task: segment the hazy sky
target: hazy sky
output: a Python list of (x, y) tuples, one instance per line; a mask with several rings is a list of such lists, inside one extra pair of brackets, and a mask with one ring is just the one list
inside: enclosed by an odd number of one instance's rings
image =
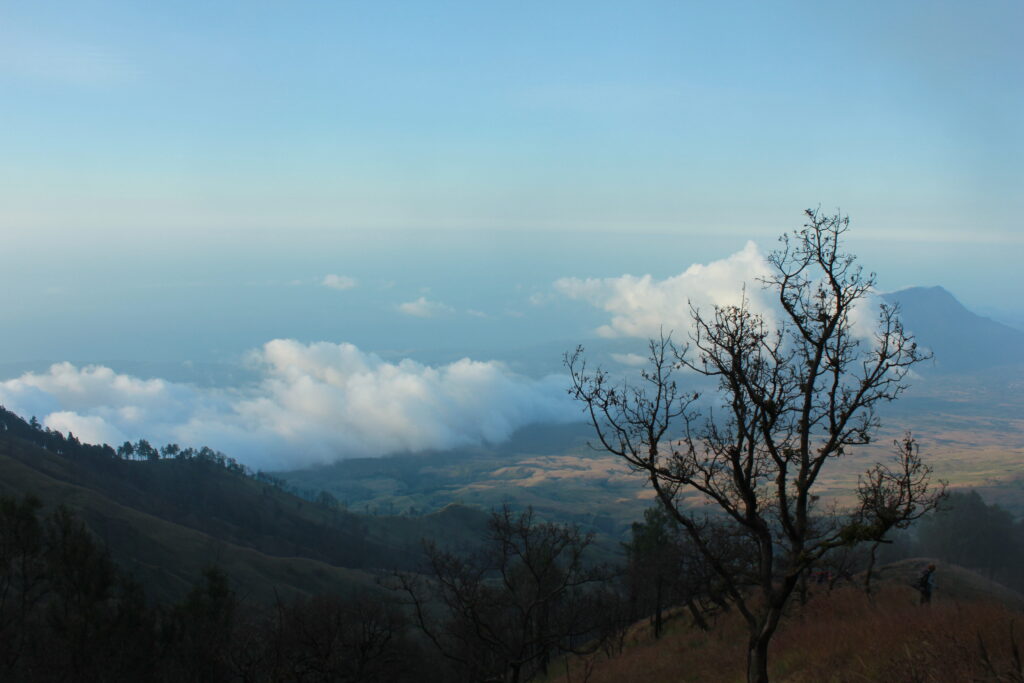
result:
[[(437, 393), (454, 398), (428, 421), (436, 444), (484, 438), (462, 432), (460, 357), (505, 360), (506, 370), (474, 366), (499, 396), (518, 395), (497, 434), (536, 418), (531, 386), (567, 347), (593, 336), (615, 307), (564, 283), (596, 277), (652, 292), (694, 294), (687, 268), (771, 248), (778, 233), (798, 227), (805, 206), (840, 207), (854, 218), (850, 246), (887, 289), (940, 283), (976, 310), (1024, 322), (1024, 230), (1024, 49), (1019, 46), (1024, 7), (1020, 2), (698, 3), (500, 2), (0, 2), (0, 366), (35, 361), (114, 362), (267, 360), (271, 340), (296, 340), (289, 359), (315, 353), (315, 342), (356, 345), (322, 367), (367, 368), (366, 377), (402, 376), (433, 387), (435, 370), (455, 382)], [(0, 397), (95, 421), (95, 434), (135, 434), (124, 416), (137, 396), (129, 377), (81, 375), (81, 365), (0, 389)], [(166, 433), (185, 433), (183, 424), (229, 423), (243, 434), (254, 396), (176, 402), (207, 405), (216, 419), (186, 411), (167, 423)], [(54, 388), (110, 382), (128, 393), (92, 412)], [(296, 377), (264, 361), (259, 398), (284, 404)], [(355, 384), (325, 380), (342, 406), (361, 394)], [(369, 453), (388, 450), (338, 436)], [(524, 348), (544, 362), (521, 364)]]

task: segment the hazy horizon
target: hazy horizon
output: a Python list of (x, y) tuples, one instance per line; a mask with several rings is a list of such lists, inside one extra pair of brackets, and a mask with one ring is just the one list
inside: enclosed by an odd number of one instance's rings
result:
[[(377, 243), (351, 247), (342, 238), (267, 246), (245, 242), (197, 250), (195, 241), (179, 246), (163, 245), (150, 253), (124, 249), (124, 244), (95, 243), (62, 253), (55, 249), (9, 252), (0, 282), (10, 295), (0, 302), (0, 313), (9, 329), (0, 342), (0, 359), (7, 363), (40, 361), (235, 362), (245, 353), (274, 338), (354, 343), (380, 353), (462, 353), (499, 358), (511, 348), (548, 342), (586, 339), (603, 322), (595, 310), (569, 304), (553, 285), (561, 278), (648, 276), (658, 280), (678, 275), (693, 265), (724, 259), (742, 250), (747, 241), (743, 236), (561, 234), (539, 239), (505, 233), (459, 237), (449, 233), (415, 240), (396, 234), (382, 235)], [(857, 239), (859, 225), (854, 216), (849, 247), (866, 267), (877, 271), (880, 291), (893, 291), (913, 286), (944, 286), (972, 310), (1012, 325), (1024, 318), (1024, 310), (1017, 294), (1024, 286), (1016, 250), (999, 244), (903, 242)], [(983, 274), (950, 268), (955, 258), (985, 265)], [(762, 253), (776, 246), (774, 238), (756, 241)], [(801, 225), (798, 211), (794, 211), (793, 227)]]

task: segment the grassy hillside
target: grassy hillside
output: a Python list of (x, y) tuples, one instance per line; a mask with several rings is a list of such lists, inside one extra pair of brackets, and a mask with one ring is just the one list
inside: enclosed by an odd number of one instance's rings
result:
[[(918, 606), (916, 591), (907, 584), (929, 560), (915, 559), (884, 568), (879, 591), (870, 601), (858, 587), (848, 584), (830, 592), (814, 586), (806, 607), (795, 602), (771, 646), (771, 680), (804, 683), (871, 681), (900, 682), (921, 681), (959, 683), (972, 680), (1019, 681), (1024, 673), (1013, 652), (1024, 646), (1020, 623), (1024, 615), (1024, 597), (967, 570), (950, 566), (939, 566), (939, 588), (930, 607)], [(682, 612), (671, 621), (667, 634), (655, 642), (648, 624), (639, 624), (631, 631), (621, 652), (608, 657), (601, 653), (589, 659), (571, 658), (553, 668), (548, 683), (643, 681), (647, 683), (690, 681), (744, 681), (746, 628), (736, 613), (721, 615), (707, 632), (694, 628)]]

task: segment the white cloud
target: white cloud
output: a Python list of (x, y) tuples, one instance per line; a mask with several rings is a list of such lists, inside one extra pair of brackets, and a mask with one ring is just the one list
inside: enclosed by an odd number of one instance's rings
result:
[(745, 288), (746, 295), (753, 309), (769, 315), (771, 310), (770, 299), (756, 279), (768, 274), (768, 265), (755, 243), (749, 241), (742, 250), (727, 258), (704, 265), (694, 264), (681, 274), (657, 281), (649, 275), (640, 276), (626, 275), (614, 278), (594, 279), (562, 278), (553, 285), (557, 291), (573, 299), (583, 300), (612, 314), (611, 320), (596, 331), (603, 337), (632, 337), (647, 338), (657, 336), (661, 329), (682, 333), (690, 328), (690, 303), (700, 308), (740, 304)]
[(0, 404), (24, 416), (37, 415), (45, 425), (63, 432), (72, 431), (82, 441), (114, 443), (144, 438), (156, 443), (176, 442), (182, 445), (209, 445), (255, 467), (276, 468), (297, 467), (345, 458), (445, 448), (506, 440), (515, 429), (534, 423), (578, 420), (578, 410), (566, 396), (564, 376), (535, 380), (514, 374), (500, 363), (465, 359), (435, 368), (408, 359), (391, 364), (350, 344), (319, 343), (307, 344), (278, 338), (251, 354), (262, 375), (259, 383), (242, 390), (210, 390), (159, 380), (142, 380), (98, 366), (79, 368), (67, 363), (54, 364), (47, 373), (31, 373), (0, 383)]
[(321, 284), (326, 287), (338, 290), (347, 290), (355, 288), (358, 285), (357, 280), (349, 276), (333, 274), (328, 274), (323, 279)]
[[(783, 315), (773, 290), (764, 288), (760, 280), (770, 274), (770, 266), (755, 243), (749, 241), (743, 249), (726, 258), (706, 264), (694, 264), (678, 275), (657, 281), (649, 275), (594, 279), (562, 278), (554, 283), (555, 290), (570, 298), (584, 301), (611, 314), (611, 319), (596, 330), (602, 337), (649, 338), (657, 337), (663, 329), (666, 334), (673, 331), (676, 341), (684, 342), (692, 328), (691, 305), (709, 315), (714, 306), (739, 305), (745, 295), (750, 310), (762, 315), (769, 326), (775, 325)], [(852, 333), (861, 339), (872, 340), (876, 326), (879, 299), (872, 293), (854, 305), (850, 318)], [(633, 365), (626, 356), (612, 356), (619, 362)]]
[(45, 416), (42, 422), (43, 426), (55, 430), (64, 434), (71, 433), (80, 441), (86, 443), (101, 444), (106, 443), (116, 446), (127, 440), (124, 433), (99, 416), (84, 416), (72, 411), (58, 411)]
[(401, 304), (396, 308), (402, 313), (416, 317), (429, 318), (441, 316), (450, 314), (454, 312), (453, 308), (443, 303), (429, 300), (422, 296), (414, 301), (406, 302)]
[(634, 353), (618, 354), (620, 353), (612, 353), (611, 355), (612, 359), (621, 364), (633, 367), (638, 367), (648, 365), (648, 358), (644, 356)]

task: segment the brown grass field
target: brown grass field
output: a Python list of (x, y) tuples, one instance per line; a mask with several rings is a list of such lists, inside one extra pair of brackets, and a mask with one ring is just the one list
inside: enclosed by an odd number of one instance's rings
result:
[[(953, 489), (976, 489), (989, 503), (997, 503), (1017, 514), (1024, 513), (1024, 419), (1003, 418), (998, 420), (980, 417), (936, 413), (900, 421), (888, 420), (875, 442), (831, 463), (822, 471), (817, 490), (824, 500), (846, 505), (852, 502), (859, 476), (876, 462), (884, 462), (893, 456), (893, 443), (908, 429), (918, 436), (922, 454), (933, 469), (933, 479), (947, 481)], [(642, 476), (632, 473), (620, 458), (588, 448), (578, 448), (569, 453), (557, 455), (521, 456), (512, 462), (496, 463), (493, 470), (476, 471), (473, 482), (452, 486), (447, 493), (452, 499), (488, 507), (510, 498), (521, 504), (532, 504), (539, 509), (554, 508), (598, 510), (617, 519), (638, 519), (653, 500), (653, 493)]]
[[(967, 571), (949, 567), (939, 567), (948, 591), (938, 590), (931, 606), (919, 606), (914, 589), (891, 578), (871, 600), (855, 585), (813, 593), (803, 609), (795, 603), (772, 643), (770, 666), (772, 681), (799, 683), (893, 682), (960, 683), (971, 681), (1024, 681), (1019, 652), (1024, 645), (1024, 599)], [(675, 617), (663, 638), (654, 642), (647, 623), (634, 626), (621, 653), (608, 657), (603, 652), (587, 658), (571, 657), (553, 666), (548, 683), (652, 683), (694, 681), (744, 681), (746, 627), (736, 612), (720, 616), (707, 633), (692, 626), (684, 613)], [(888, 574), (908, 579), (924, 560), (908, 561)], [(991, 587), (992, 594), (979, 598)]]

